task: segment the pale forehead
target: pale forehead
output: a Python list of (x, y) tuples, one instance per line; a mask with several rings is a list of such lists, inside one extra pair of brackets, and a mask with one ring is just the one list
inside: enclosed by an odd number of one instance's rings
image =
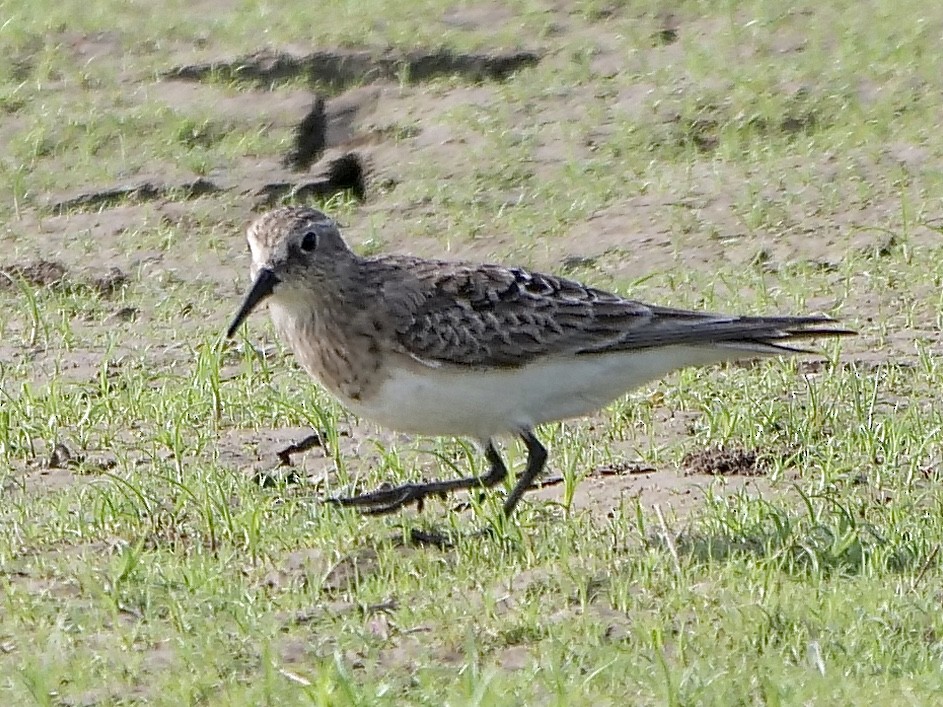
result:
[(263, 214), (250, 224), (247, 234), (250, 245), (260, 246), (264, 248), (270, 248), (289, 233), (317, 224), (334, 224), (333, 220), (318, 210), (306, 207), (282, 207)]

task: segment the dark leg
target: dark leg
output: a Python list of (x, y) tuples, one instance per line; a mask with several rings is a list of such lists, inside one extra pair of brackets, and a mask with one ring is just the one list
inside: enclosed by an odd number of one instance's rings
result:
[(367, 493), (349, 497), (326, 499), (326, 503), (347, 507), (362, 507), (367, 514), (383, 514), (393, 512), (413, 502), (420, 504), (427, 496), (442, 495), (461, 490), (477, 488), (490, 488), (501, 482), (507, 475), (506, 466), (490, 440), (485, 448), (485, 454), (490, 466), (489, 471), (482, 476), (404, 485), (391, 488), (383, 488)]
[(528, 450), (528, 458), (525, 470), (508, 496), (504, 505), (504, 513), (506, 517), (510, 517), (519, 500), (530, 487), (535, 480), (543, 471), (547, 457), (546, 450), (530, 429), (519, 433)]

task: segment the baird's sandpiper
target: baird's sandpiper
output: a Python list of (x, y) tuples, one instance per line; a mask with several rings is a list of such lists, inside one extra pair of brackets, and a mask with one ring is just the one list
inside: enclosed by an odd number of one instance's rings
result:
[(826, 316), (752, 317), (695, 312), (643, 304), (560, 277), (495, 265), (429, 260), (403, 255), (358, 256), (344, 241), (334, 220), (312, 208), (286, 207), (263, 214), (247, 228), (253, 284), (227, 332), (230, 337), (259, 303), (266, 301), (279, 335), (287, 342), (301, 365), (355, 414), (400, 432), (471, 437), (482, 443), (490, 468), (483, 476), (408, 484), (330, 501), (382, 514), (428, 497), (458, 490), (491, 487), (504, 480), (508, 472), (495, 446), (496, 436), (519, 435), (529, 452), (526, 467), (503, 503), (507, 516), (544, 468), (548, 454), (532, 430), (540, 424), (590, 414), (631, 390), (676, 369), (747, 358), (804, 352), (788, 345), (797, 338), (851, 334)]

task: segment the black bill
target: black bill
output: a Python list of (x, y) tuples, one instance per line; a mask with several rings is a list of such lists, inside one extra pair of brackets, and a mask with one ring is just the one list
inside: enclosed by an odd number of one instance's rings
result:
[(246, 296), (240, 309), (236, 315), (226, 333), (227, 338), (231, 338), (237, 329), (262, 300), (271, 295), (275, 286), (278, 282), (278, 278), (272, 270), (265, 268), (259, 271), (250, 290)]

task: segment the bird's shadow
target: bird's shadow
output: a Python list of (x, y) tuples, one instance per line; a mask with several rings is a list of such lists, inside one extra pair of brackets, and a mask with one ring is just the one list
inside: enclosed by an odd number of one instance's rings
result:
[(679, 563), (702, 565), (730, 562), (744, 559), (772, 564), (781, 570), (795, 575), (826, 574), (859, 575), (877, 568), (893, 573), (911, 573), (916, 571), (920, 577), (931, 567), (939, 564), (939, 546), (927, 548), (892, 543), (870, 529), (857, 533), (839, 534), (824, 525), (810, 529), (802, 535), (783, 536), (777, 528), (759, 529), (742, 534), (687, 531), (675, 534), (655, 533), (648, 536), (644, 544), (647, 549), (667, 552)]

